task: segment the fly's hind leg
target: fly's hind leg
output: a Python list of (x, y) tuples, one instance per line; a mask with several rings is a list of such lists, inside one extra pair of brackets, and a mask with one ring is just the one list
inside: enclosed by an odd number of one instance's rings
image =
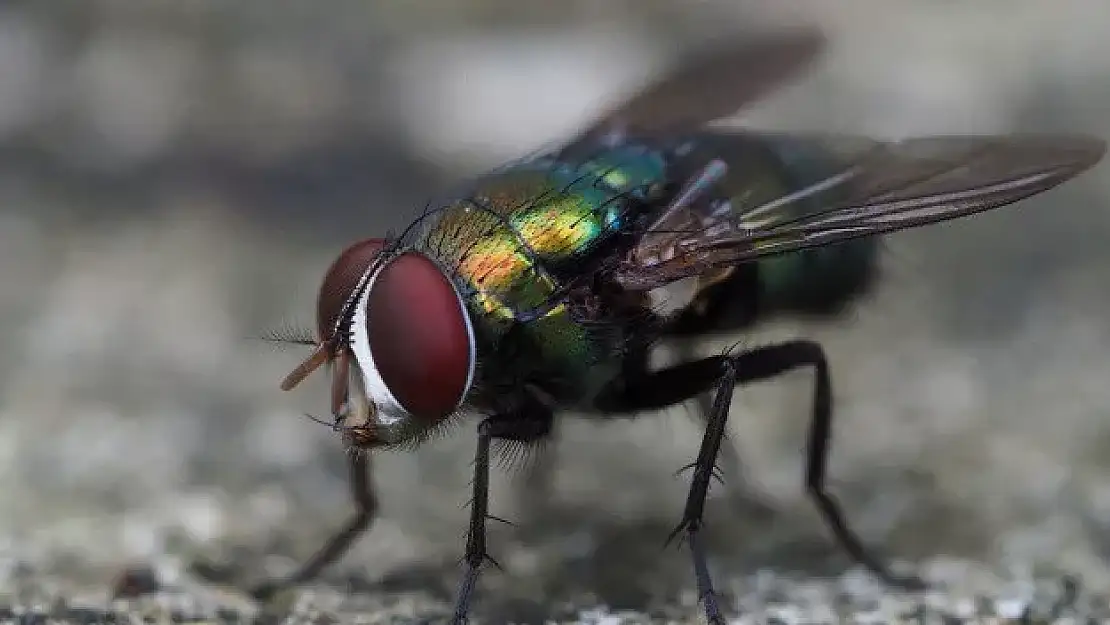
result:
[(370, 461), (367, 453), (353, 449), (349, 454), (348, 468), (349, 466), (351, 492), (356, 511), (350, 521), (304, 564), (285, 579), (269, 580), (254, 587), (250, 594), (259, 601), (266, 601), (282, 590), (314, 579), (327, 567), (337, 561), (348, 552), (355, 540), (368, 530), (377, 515), (378, 504), (370, 478)]

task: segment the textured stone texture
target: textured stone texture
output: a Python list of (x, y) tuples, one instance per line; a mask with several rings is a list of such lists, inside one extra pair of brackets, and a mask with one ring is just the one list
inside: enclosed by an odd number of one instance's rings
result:
[[(0, 7), (0, 409), (0, 620), (37, 621), (17, 609), (92, 623), (108, 608), (133, 617), (255, 615), (240, 589), (266, 572), (281, 573), (312, 552), (348, 514), (341, 452), (328, 431), (299, 415), (327, 408), (321, 379), (285, 395), (276, 386), (298, 357), (250, 339), (270, 327), (311, 320), (314, 290), (332, 255), (352, 238), (401, 226), (439, 188), (574, 128), (598, 102), (634, 85), (677, 49), (762, 19), (819, 19), (835, 40), (831, 55), (809, 78), (748, 113), (753, 125), (887, 135), (1063, 129), (1109, 136), (1110, 5), (1095, 1), (871, 2), (705, 3), (695, 12), (664, 2), (612, 2), (573, 2), (552, 16), (549, 3), (377, 3), (237, 3), (43, 2)], [(832, 547), (800, 487), (808, 376), (803, 374), (738, 392), (731, 437), (748, 470), (715, 495), (709, 517), (714, 569), (746, 622), (810, 622), (854, 615), (862, 622), (964, 619), (990, 611), (1009, 617), (1096, 619), (1107, 609), (1110, 450), (1109, 179), (1103, 168), (1024, 207), (890, 238), (883, 287), (841, 321), (818, 326), (785, 319), (746, 339), (755, 343), (804, 334), (824, 341), (832, 361), (839, 413), (831, 481), (867, 542), (945, 583), (925, 598), (885, 594)], [(675, 413), (604, 425), (568, 419), (552, 452), (554, 494), (542, 509), (521, 505), (518, 473), (499, 473), (493, 486), (493, 512), (520, 525), (492, 528), (491, 550), (507, 570), (482, 577), (477, 615), (487, 622), (699, 622), (687, 556), (659, 546), (679, 514), (686, 484), (671, 474), (692, 457), (699, 435), (693, 420)], [(294, 622), (401, 622), (444, 614), (458, 579), (473, 433), (463, 428), (415, 454), (375, 458), (384, 516), (348, 558), (317, 585), (268, 608), (273, 619), (295, 612)], [(127, 566), (154, 568), (130, 581), (139, 598), (112, 603), (107, 595)]]

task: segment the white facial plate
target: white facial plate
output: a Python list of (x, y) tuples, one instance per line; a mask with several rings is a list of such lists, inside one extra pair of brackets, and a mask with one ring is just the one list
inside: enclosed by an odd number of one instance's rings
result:
[(367, 302), (372, 288), (384, 265), (381, 265), (375, 272), (366, 285), (356, 305), (352, 319), (352, 332), (351, 347), (359, 366), (365, 390), (369, 399), (376, 409), (377, 419), (382, 425), (388, 426), (398, 424), (411, 417), (391, 392), (382, 378), (371, 353), (367, 328)]

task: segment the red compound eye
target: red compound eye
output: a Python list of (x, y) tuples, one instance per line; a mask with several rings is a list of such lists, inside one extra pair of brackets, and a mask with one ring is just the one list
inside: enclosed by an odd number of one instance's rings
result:
[(319, 340), (323, 341), (330, 338), (345, 303), (351, 296), (360, 279), (386, 244), (386, 240), (375, 238), (357, 242), (345, 249), (329, 268), (326, 273), (318, 295), (317, 310), (317, 330)]
[(432, 424), (450, 415), (458, 406), (468, 389), (473, 366), (473, 347), (468, 317), (451, 282), (431, 259), (419, 253), (409, 252), (399, 256), (383, 268), (375, 279), (367, 298), (366, 327), (370, 352), (382, 381), (402, 407), (418, 420)]

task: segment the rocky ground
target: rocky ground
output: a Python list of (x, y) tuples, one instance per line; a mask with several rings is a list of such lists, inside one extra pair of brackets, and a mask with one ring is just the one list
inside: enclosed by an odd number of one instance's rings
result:
[[(934, 581), (935, 589), (914, 596), (885, 591), (859, 570), (824, 579), (778, 574), (768, 571), (729, 580), (722, 592), (735, 624), (876, 623), (954, 624), (959, 623), (1097, 623), (1110, 621), (1110, 595), (1088, 587), (1072, 576), (1012, 576), (1006, 580), (964, 561), (934, 561), (921, 570)], [(0, 607), (2, 622), (59, 622), (63, 623), (148, 622), (360, 623), (365, 624), (444, 623), (454, 608), (439, 578), (384, 580), (368, 584), (349, 579), (347, 585), (327, 584), (286, 595), (265, 606), (257, 606), (232, 588), (183, 576), (173, 584), (158, 584), (156, 571), (135, 570), (129, 575), (130, 589), (141, 596), (106, 600), (102, 589), (51, 586), (48, 578), (26, 570), (16, 573), (12, 601)], [(592, 625), (672, 624), (705, 622), (693, 592), (653, 598), (634, 609), (608, 607), (593, 593), (584, 590), (553, 602), (530, 599), (489, 601), (472, 623), (578, 623)]]
[[(353, 238), (401, 226), (433, 190), (551, 140), (577, 125), (599, 101), (633, 85), (685, 45), (763, 21), (817, 20), (829, 30), (834, 49), (810, 77), (749, 114), (753, 125), (895, 136), (929, 132), (1073, 131), (1109, 137), (1110, 6), (1095, 0), (954, 3), (885, 1), (699, 3), (699, 10), (639, 1), (573, 2), (553, 14), (547, 4), (476, 2), (451, 12), (434, 3), (337, 3), (328, 12), (306, 3), (13, 3), (0, 9), (0, 378), (0, 621), (245, 620), (383, 623), (432, 622), (446, 614), (458, 579), (473, 434), (465, 427), (417, 452), (374, 458), (383, 515), (353, 553), (313, 586), (258, 607), (241, 590), (306, 558), (349, 515), (342, 452), (328, 430), (301, 416), (322, 409), (326, 389), (318, 379), (286, 395), (276, 385), (300, 356), (251, 340), (268, 328), (310, 320), (316, 282), (336, 250)], [(1109, 176), (1101, 169), (1024, 207), (890, 238), (879, 290), (839, 321), (820, 324), (785, 318), (744, 339), (755, 343), (804, 335), (823, 341), (832, 361), (839, 413), (830, 482), (868, 543), (934, 582), (930, 593), (908, 596), (882, 589), (832, 546), (799, 485), (809, 379), (804, 372), (737, 393), (730, 442), (744, 460), (710, 504), (711, 566), (738, 622), (1102, 622), (1110, 608), (1110, 397)], [(660, 546), (679, 515), (686, 483), (672, 474), (694, 454), (700, 432), (680, 410), (631, 422), (596, 424), (568, 417), (550, 454), (553, 490), (542, 506), (528, 505), (519, 472), (497, 473), (492, 512), (518, 524), (492, 528), (491, 549), (505, 571), (488, 570), (480, 586), (475, 622), (699, 623), (687, 554)]]

